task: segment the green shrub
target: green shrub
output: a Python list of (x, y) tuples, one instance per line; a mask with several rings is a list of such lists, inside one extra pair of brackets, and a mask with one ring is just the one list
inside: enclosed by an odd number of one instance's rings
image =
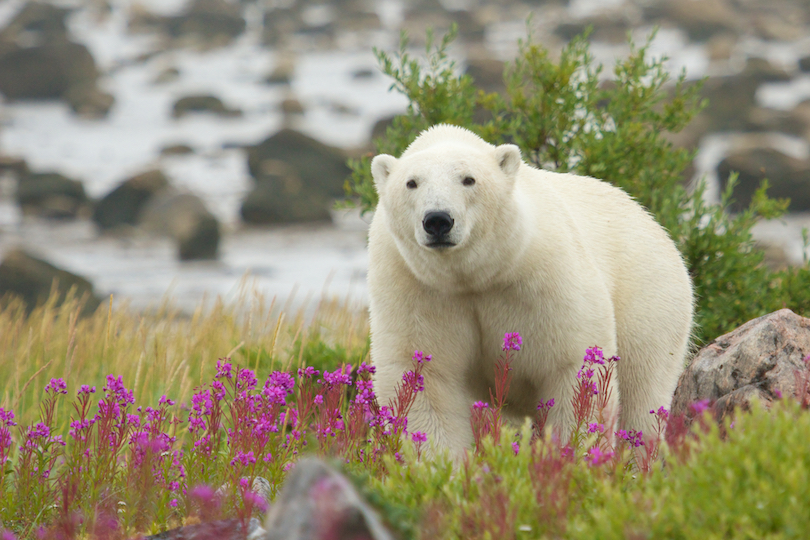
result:
[[(728, 331), (753, 318), (786, 306), (804, 314), (810, 311), (810, 272), (806, 267), (773, 273), (764, 266), (762, 253), (753, 249), (751, 229), (758, 220), (776, 218), (785, 212), (788, 201), (768, 199), (765, 182), (747, 211), (735, 216), (726, 212), (731, 193), (728, 189), (719, 205), (705, 204), (702, 199), (706, 187), (701, 183), (691, 193), (684, 185), (684, 170), (694, 157), (692, 151), (673, 147), (664, 134), (681, 130), (705, 104), (699, 97), (700, 84), (688, 85), (683, 73), (673, 82), (664, 67), (664, 59), (649, 59), (648, 43), (639, 48), (631, 44), (631, 54), (614, 65), (612, 83), (600, 83), (601, 66), (594, 65), (586, 34), (572, 40), (554, 61), (547, 50), (529, 40), (520, 43), (519, 54), (504, 70), (505, 96), (479, 91), (469, 75), (459, 75), (446, 50), (456, 33), (454, 28), (436, 44), (429, 33), (426, 64), (409, 54), (405, 35), (396, 56), (375, 50), (383, 71), (394, 80), (392, 87), (410, 100), (405, 114), (396, 117), (383, 138), (374, 141), (377, 152), (399, 155), (422, 130), (438, 122), (464, 126), (493, 144), (512, 143), (519, 145), (525, 159), (535, 167), (599, 177), (624, 189), (649, 210), (668, 231), (681, 250), (693, 278), (698, 302), (695, 335), (699, 343)], [(378, 200), (369, 169), (371, 155), (349, 162), (354, 174), (346, 184), (347, 196), (365, 211), (373, 210)]]

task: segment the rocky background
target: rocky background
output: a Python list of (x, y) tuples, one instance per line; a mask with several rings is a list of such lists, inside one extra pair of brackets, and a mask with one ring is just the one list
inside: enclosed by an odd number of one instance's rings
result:
[[(286, 296), (296, 283), (311, 293), (331, 282), (334, 291), (365, 298), (365, 218), (332, 209), (348, 173), (345, 159), (370, 151), (372, 137), (381, 133), (388, 119), (404, 109), (405, 99), (387, 91), (390, 81), (381, 75), (370, 49), (395, 50), (402, 29), (420, 49), (429, 26), (441, 32), (455, 21), (461, 33), (450, 54), (486, 89), (499, 92), (504, 61), (512, 58), (528, 23), (534, 38), (554, 51), (591, 25), (594, 54), (609, 77), (611, 61), (627, 53), (627, 34), (640, 43), (658, 26), (651, 53), (668, 56), (672, 73), (685, 69), (691, 82), (707, 76), (703, 92), (711, 104), (674, 142), (698, 151), (691, 175), (711, 181), (710, 197), (716, 198), (732, 170), (741, 172), (734, 211), (745, 206), (762, 177), (772, 180), (771, 196), (792, 198), (788, 219), (759, 226), (756, 234), (774, 267), (802, 261), (801, 227), (810, 223), (810, 4), (796, 0), (571, 0), (505, 1), (287, 0), (105, 0), (6, 1), (0, 4), (0, 251), (0, 292), (16, 291), (32, 303), (46, 295), (57, 266), (85, 276), (82, 293), (128, 298), (139, 307), (158, 300), (169, 288), (191, 307), (205, 294), (230, 294), (247, 271), (265, 293)], [(62, 288), (70, 281), (59, 273)]]

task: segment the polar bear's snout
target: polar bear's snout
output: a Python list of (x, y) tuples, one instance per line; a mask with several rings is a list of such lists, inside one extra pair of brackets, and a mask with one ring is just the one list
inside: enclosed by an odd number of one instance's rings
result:
[(427, 245), (430, 247), (449, 247), (455, 245), (447, 236), (454, 226), (454, 220), (447, 211), (427, 211), (422, 222), (423, 228), (428, 235), (428, 241)]

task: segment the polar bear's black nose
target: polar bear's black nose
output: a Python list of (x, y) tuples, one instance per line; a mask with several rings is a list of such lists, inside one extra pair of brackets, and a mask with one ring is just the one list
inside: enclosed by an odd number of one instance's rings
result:
[(423, 227), (426, 232), (433, 237), (440, 238), (447, 234), (452, 228), (455, 222), (447, 212), (438, 211), (427, 212), (423, 220)]

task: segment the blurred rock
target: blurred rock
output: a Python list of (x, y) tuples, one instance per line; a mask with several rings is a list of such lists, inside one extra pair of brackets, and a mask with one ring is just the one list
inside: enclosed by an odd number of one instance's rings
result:
[(212, 95), (194, 95), (181, 98), (174, 102), (172, 116), (175, 118), (180, 118), (190, 113), (196, 113), (205, 112), (224, 117), (237, 117), (242, 115), (242, 111), (238, 109), (228, 109), (220, 99)]
[(304, 458), (299, 461), (288, 475), (281, 492), (267, 515), (265, 540), (325, 540), (330, 539), (353, 540), (393, 540), (393, 536), (384, 526), (374, 510), (365, 502), (347, 479), (318, 459)]
[(0, 297), (3, 303), (7, 302), (10, 296), (21, 297), (29, 313), (36, 307), (45, 303), (49, 297), (53, 287), (57, 292), (56, 304), (60, 305), (66, 298), (69, 291), (73, 291), (74, 297), (84, 301), (82, 314), (88, 315), (95, 311), (100, 304), (100, 300), (94, 294), (92, 284), (84, 278), (61, 269), (20, 249), (13, 249), (6, 252), (0, 267)]
[(645, 7), (644, 16), (648, 20), (664, 25), (669, 22), (674, 24), (686, 31), (691, 39), (695, 41), (706, 41), (719, 32), (737, 34), (742, 23), (738, 14), (730, 2), (726, 0), (660, 0)]
[(394, 118), (397, 116), (388, 116), (390, 117), (383, 118), (377, 121), (372, 128), (370, 136), (370, 140), (373, 141), (379, 138), (385, 137), (388, 127), (392, 126)]
[(17, 202), (24, 214), (56, 219), (68, 219), (77, 217), (81, 211), (86, 210), (89, 202), (81, 182), (53, 172), (41, 173), (32, 173), (28, 172), (19, 176), (16, 195)]
[(68, 40), (68, 33), (65, 19), (70, 10), (45, 3), (35, 2), (27, 2), (0, 32), (0, 41), (14, 42), (23, 48), (48, 43), (62, 43)]
[(180, 71), (175, 67), (167, 67), (159, 72), (154, 81), (155, 84), (164, 84), (168, 83), (173, 82), (179, 79), (180, 75)]
[(774, 109), (759, 107), (754, 107), (749, 112), (746, 124), (744, 126), (744, 131), (767, 132), (780, 132), (799, 137), (803, 137), (808, 128), (808, 124), (798, 115), (791, 111), (783, 111)]
[(106, 115), (114, 100), (112, 96), (99, 90), (96, 84), (99, 75), (94, 60), (86, 46), (69, 41), (64, 19), (68, 11), (40, 3), (28, 3), (0, 33), (0, 92), (9, 100), (64, 100), (79, 114), (95, 117)]
[(731, 332), (717, 338), (700, 350), (681, 376), (673, 398), (671, 414), (693, 416), (690, 405), (700, 400), (709, 400), (718, 419), (722, 419), (737, 407), (748, 409), (753, 399), (759, 399), (767, 405), (780, 395), (787, 398), (793, 395), (796, 389), (796, 372), (806, 369), (803, 360), (810, 352), (810, 319), (799, 316), (786, 308), (748, 322)]
[(479, 54), (468, 57), (465, 74), (471, 76), (477, 87), (489, 93), (496, 92), (504, 95), (506, 90), (503, 74), (504, 74), (505, 63), (491, 56), (483, 54)]
[(179, 193), (171, 189), (164, 189), (146, 203), (138, 217), (138, 225), (144, 230), (150, 233), (170, 236), (177, 242), (179, 260), (217, 259), (220, 238), (220, 229), (218, 220), (211, 213), (199, 197), (191, 193)]
[(292, 129), (283, 129), (247, 151), (249, 169), (256, 183), (255, 189), (246, 197), (242, 207), (242, 218), (249, 223), (273, 223), (329, 219), (328, 209), (333, 198), (343, 196), (343, 184), (350, 171), (345, 162), (347, 157), (341, 150), (325, 145)]
[(279, 107), (283, 114), (288, 115), (300, 115), (304, 113), (305, 109), (303, 105), (297, 98), (293, 97), (287, 97), (282, 100)]
[(173, 144), (161, 148), (160, 153), (163, 156), (176, 156), (183, 155), (194, 154), (194, 150), (191, 146), (184, 144)]
[(278, 84), (289, 85), (294, 77), (296, 61), (295, 55), (291, 53), (279, 53), (275, 66), (272, 72), (266, 77), (265, 82), (268, 84), (274, 85)]
[(733, 193), (734, 200), (730, 208), (734, 212), (740, 212), (748, 207), (754, 193), (763, 179), (768, 178), (770, 185), (768, 195), (773, 198), (791, 198), (789, 210), (793, 212), (810, 210), (810, 162), (794, 158), (767, 146), (759, 146), (755, 143), (749, 146), (742, 145), (729, 153), (727, 157), (721, 161), (717, 168), (717, 173), (722, 189), (725, 189), (730, 173), (734, 171), (739, 173), (739, 181)]
[(159, 170), (151, 170), (137, 175), (124, 181), (97, 203), (93, 216), (93, 220), (101, 230), (108, 230), (126, 226), (133, 226), (137, 224), (140, 213), (148, 201), (160, 191), (168, 187), (169, 183), (165, 175)]
[(292, 35), (300, 29), (304, 24), (299, 11), (290, 7), (275, 7), (265, 11), (263, 22), (262, 42), (268, 46), (275, 47), (279, 47), (286, 44)]
[(196, 40), (196, 44), (206, 46), (226, 44), (245, 31), (246, 23), (241, 14), (241, 9), (239, 3), (226, 2), (225, 0), (194, 0), (185, 12), (177, 16), (166, 17), (164, 21), (164, 30), (171, 36), (175, 38), (190, 38)]
[(273, 180), (278, 177), (298, 178), (301, 184), (299, 189), (291, 182), (284, 190), (290, 193), (301, 191), (321, 193), (326, 197), (341, 197), (343, 193), (343, 184), (350, 172), (349, 168), (346, 164), (346, 157), (342, 150), (328, 146), (300, 132), (290, 129), (283, 129), (248, 150), (248, 167), (257, 184), (261, 184), (263, 180)]
[(810, 56), (804, 56), (798, 60), (798, 66), (800, 70), (800, 71), (805, 73), (810, 72)]
[(589, 26), (593, 30), (589, 37), (590, 41), (623, 44), (627, 42), (627, 34), (632, 28), (631, 23), (619, 12), (606, 12), (597, 15), (574, 21), (560, 23), (554, 30), (554, 34), (567, 41), (584, 33)]
[(775, 67), (766, 60), (759, 58), (752, 58), (747, 61), (746, 67), (740, 74), (720, 77), (711, 77), (704, 83), (700, 96), (708, 100), (708, 106), (699, 114), (708, 120), (706, 126), (707, 132), (726, 131), (738, 131), (745, 130), (751, 111), (756, 105), (756, 92), (761, 84), (767, 82), (783, 82), (789, 80), (790, 76), (783, 70)]
[(763, 252), (765, 265), (772, 270), (776, 271), (783, 270), (791, 266), (791, 260), (785, 248), (784, 244), (769, 241), (757, 240), (754, 245), (755, 249)]
[(242, 525), (238, 519), (234, 519), (199, 523), (176, 528), (153, 535), (145, 536), (145, 540), (258, 540), (262, 538), (264, 531), (261, 527), (259, 520), (251, 517), (246, 531), (242, 531)]
[(726, 33), (718, 33), (710, 38), (706, 44), (707, 51), (711, 61), (728, 61), (731, 57), (737, 44), (738, 40), (734, 34)]

